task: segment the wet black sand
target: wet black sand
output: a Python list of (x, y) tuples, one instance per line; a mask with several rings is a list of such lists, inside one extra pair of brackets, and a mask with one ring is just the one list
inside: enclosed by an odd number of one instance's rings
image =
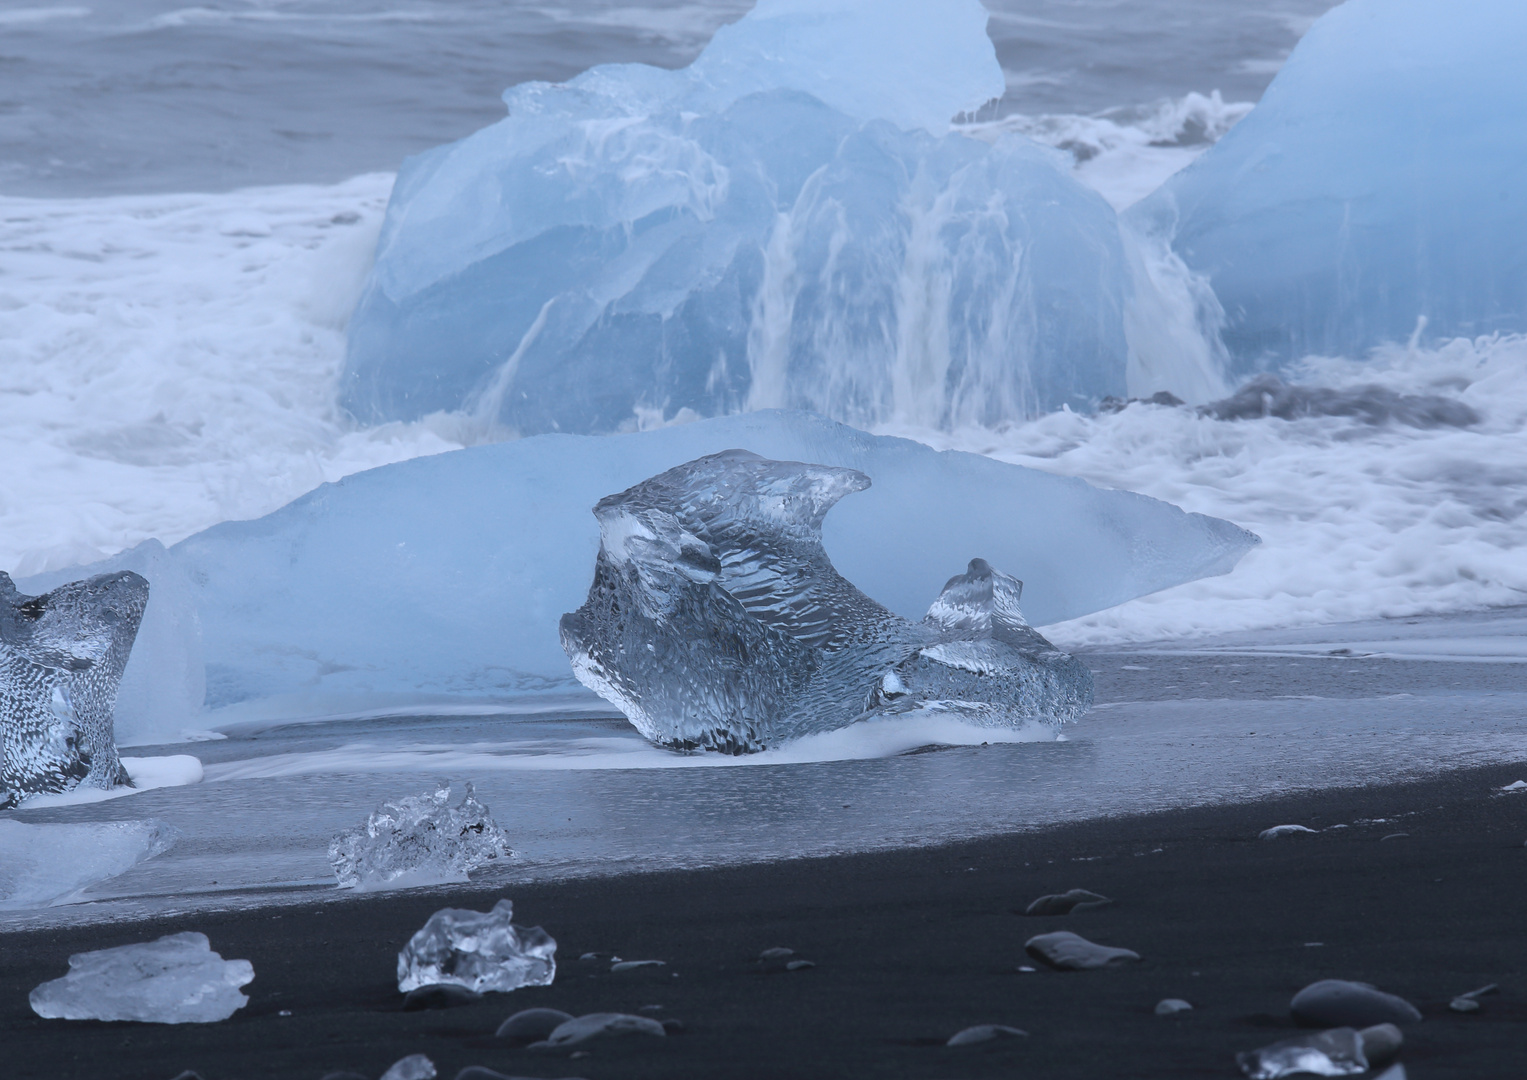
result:
[[(1330, 976), (1368, 981), (1415, 1001), (1427, 1018), (1409, 1031), (1402, 1058), (1412, 1078), (1527, 1076), (1527, 794), (1495, 794), (1527, 768), (1462, 771), (1420, 782), (1090, 823), (939, 848), (735, 868), (529, 886), (511, 891), (519, 921), (542, 924), (560, 941), (557, 983), (446, 1011), (404, 1013), (393, 981), (396, 950), (440, 905), (488, 907), (499, 894), (466, 889), (253, 912), (0, 935), (0, 1055), (6, 1077), (169, 1079), (190, 1068), (207, 1079), (286, 1077), (314, 1080), (341, 1068), (375, 1077), (404, 1054), (427, 1053), (447, 1080), (468, 1064), (531, 1077), (645, 1078), (746, 1077), (1236, 1077), (1234, 1054), (1288, 1035), (1287, 1001), (1305, 983)], [(40, 1020), (28, 1010), (28, 990), (64, 972), (67, 955), (189, 929), (204, 931), (224, 957), (251, 959), (257, 972), (249, 1005), (223, 1024), (166, 1026)], [(552, 1059), (502, 1045), (491, 1033), (509, 1013), (540, 1004), (578, 1013), (663, 1007), (646, 1015), (682, 1020), (683, 1033), (628, 1046), (604, 1042), (585, 1059)], [(1141, 964), (1094, 973), (1020, 972), (1027, 937), (1061, 927), (1143, 954)], [(1106, 910), (1041, 920), (1015, 914), (1036, 895), (1083, 886), (1119, 900)], [(941, 1045), (954, 1031), (983, 1022), (1026, 1028), (1030, 1038), (958, 1050)], [(766, 971), (751, 958), (771, 946), (787, 946), (818, 966), (796, 972)], [(588, 950), (667, 961), (668, 967), (612, 975), (607, 963), (578, 960)], [(1502, 988), (1471, 1016), (1448, 1012), (1451, 997), (1491, 982)], [(1350, 827), (1267, 842), (1256, 839), (1262, 828), (1285, 823)], [(1158, 1019), (1152, 1007), (1162, 997), (1184, 997), (1197, 1007), (1183, 1018)]]

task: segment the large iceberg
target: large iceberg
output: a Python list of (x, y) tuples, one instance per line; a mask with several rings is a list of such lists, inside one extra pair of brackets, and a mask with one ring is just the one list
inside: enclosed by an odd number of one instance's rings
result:
[(446, 409), (524, 433), (613, 431), (685, 415), (711, 416), (769, 407), (808, 408), (861, 426), (892, 419), (933, 426), (992, 424), (1126, 392), (1130, 357), (1124, 329), (1131, 274), (1114, 213), (1101, 197), (1072, 179), (1065, 158), (1015, 133), (980, 140), (950, 131), (950, 120), (1002, 95), (1005, 84), (978, 0), (761, 0), (749, 15), (720, 31), (692, 66), (675, 72), (634, 64), (599, 66), (564, 84), (528, 83), (505, 92), (508, 118), (463, 140), (409, 159), (399, 173), (364, 297), (351, 321), (342, 400), (363, 421), (407, 419)]
[(133, 572), (123, 571), (70, 582), (41, 595), (23, 595), (5, 572), (0, 572), (0, 809), (32, 794), (64, 792), (83, 784), (103, 789), (130, 782), (118, 756), (113, 726), (113, 711), (118, 690), (149, 594), (148, 581)]
[(1310, 355), (1361, 355), (1380, 343), (1406, 340), (1421, 329), (1440, 338), (1527, 331), (1527, 126), (1521, 121), (1527, 93), (1527, 6), (1516, 0), (1349, 0), (1325, 14), (1304, 36), (1256, 108), (1217, 144), (1128, 213), (1129, 222), (1169, 245), (1191, 270), (1208, 280), (1221, 308), (1223, 340), (1241, 373)]
[(597, 504), (601, 544), (587, 603), (561, 620), (562, 644), (580, 681), (619, 707), (646, 738), (673, 748), (748, 753), (873, 717), (921, 709), (948, 713), (984, 726), (1018, 728), (1075, 720), (1092, 703), (1092, 673), (1030, 629), (1018, 606), (1023, 585), (976, 559), (965, 575), (952, 577), (921, 623), (903, 619), (864, 594), (836, 572), (820, 542), (823, 520), (840, 498), (870, 487), (869, 477), (853, 469), (769, 460), (735, 449), (686, 463)]
[(950, 573), (976, 553), (1028, 583), (1024, 608), (1035, 625), (1071, 618), (1198, 577), (1228, 571), (1257, 540), (1243, 529), (1151, 499), (960, 452), (939, 452), (909, 440), (869, 435), (811, 414), (768, 411), (725, 418), (613, 437), (549, 435), (462, 450), (375, 469), (320, 488), (263, 519), (220, 524), (175, 546), (171, 553), (195, 586), (207, 665), (208, 705), (246, 703), (253, 713), (363, 708), (446, 699), (495, 700), (522, 693), (580, 691), (558, 642), (558, 619), (584, 601), (601, 539), (589, 508), (604, 496), (698, 457), (739, 447), (776, 460), (807, 461), (864, 472), (875, 485), (838, 508), (823, 528), (824, 547), (835, 568), (868, 596), (904, 618), (920, 620)]

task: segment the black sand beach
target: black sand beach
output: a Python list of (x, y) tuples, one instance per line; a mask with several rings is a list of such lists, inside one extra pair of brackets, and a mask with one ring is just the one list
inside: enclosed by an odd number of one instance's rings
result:
[[(519, 922), (544, 925), (559, 941), (557, 982), (446, 1011), (403, 1012), (394, 977), (396, 951), (437, 907), (488, 908), (501, 893), (464, 888), (133, 924), (13, 932), (0, 937), (0, 1044), (8, 1077), (170, 1080), (188, 1068), (208, 1080), (320, 1077), (340, 1069), (377, 1077), (398, 1057), (427, 1053), (447, 1080), (469, 1064), (527, 1077), (649, 1078), (722, 1077), (1236, 1077), (1235, 1054), (1291, 1035), (1289, 997), (1316, 978), (1360, 979), (1411, 999), (1426, 1017), (1408, 1030), (1401, 1058), (1413, 1079), (1527, 1076), (1527, 794), (1497, 793), (1527, 771), (1511, 766), (1454, 772), (1419, 782), (1100, 821), (937, 848), (722, 869), (534, 885), (510, 890)], [(251, 1003), (224, 1024), (169, 1026), (39, 1020), (26, 1004), (29, 989), (64, 972), (68, 954), (200, 929), (225, 957), (252, 960)], [(492, 1036), (506, 1015), (536, 1005), (573, 1012), (623, 1011), (683, 1021), (671, 1038), (603, 1042), (575, 1061), (510, 1048)], [(1019, 971), (1027, 937), (1058, 928), (1141, 953), (1141, 963), (1094, 972)], [(1112, 907), (1050, 919), (1017, 914), (1035, 897), (1077, 886), (1117, 899)], [(1013, 1024), (1030, 1036), (955, 1050), (942, 1045), (957, 1030), (980, 1023)], [(668, 964), (619, 975), (578, 956), (593, 951)], [(757, 953), (781, 945), (817, 966), (793, 972), (764, 970)], [(1502, 988), (1469, 1016), (1448, 1011), (1451, 997), (1493, 982)], [(1329, 831), (1262, 842), (1260, 830), (1289, 822)], [(1196, 1007), (1177, 1019), (1153, 1015), (1156, 1001), (1180, 996)]]

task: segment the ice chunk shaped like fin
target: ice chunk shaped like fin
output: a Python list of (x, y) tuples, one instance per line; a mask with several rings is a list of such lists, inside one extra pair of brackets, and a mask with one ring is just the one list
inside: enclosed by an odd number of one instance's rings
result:
[(451, 908), (439, 909), (398, 954), (397, 974), (399, 991), (404, 993), (430, 985), (456, 985), (477, 993), (510, 991), (526, 986), (551, 986), (555, 976), (556, 941), (540, 927), (523, 927), (512, 924), (513, 906), (510, 900), (502, 899), (487, 913)]
[[(1017, 606), (1019, 583), (975, 559), (967, 575), (952, 580), (926, 620), (914, 624), (873, 601), (835, 570), (822, 545), (820, 529), (826, 512), (842, 495), (869, 487), (869, 478), (855, 470), (768, 459), (733, 449), (688, 462), (598, 503), (602, 541), (587, 602), (561, 621), (561, 640), (578, 679), (622, 710), (644, 736), (666, 746), (748, 753), (876, 715), (933, 707), (993, 727), (1063, 723), (1091, 705), (1091, 672), (1029, 628)], [(692, 572), (704, 559), (705, 576)], [(633, 546), (650, 558), (632, 558)]]
[(119, 875), (144, 860), (155, 857), (172, 847), (181, 834), (169, 824), (153, 820), (33, 824), (0, 819), (0, 909), (39, 907), (73, 901), (86, 887)]
[(453, 785), (384, 804), (369, 816), (365, 826), (336, 836), (329, 846), (329, 859), (341, 887), (365, 890), (467, 882), (468, 872), (492, 860), (512, 854), (501, 829), (495, 823), (487, 807), (476, 799), (471, 782), (460, 786), (457, 800), (452, 803)]
[(205, 1023), (225, 1020), (250, 1000), (239, 989), (254, 979), (253, 966), (246, 960), (226, 960), (211, 950), (208, 938), (202, 933), (188, 932), (160, 937), (157, 941), (71, 955), (67, 975), (39, 986), (30, 993), (32, 1011), (45, 1018), (166, 1023)]
[(41, 596), (23, 596), (6, 573), (0, 571), (0, 807), (33, 794), (68, 791), (83, 783), (104, 788), (130, 782), (118, 756), (113, 726), (116, 695), (148, 598), (148, 583), (134, 572), (107, 574), (65, 584)]

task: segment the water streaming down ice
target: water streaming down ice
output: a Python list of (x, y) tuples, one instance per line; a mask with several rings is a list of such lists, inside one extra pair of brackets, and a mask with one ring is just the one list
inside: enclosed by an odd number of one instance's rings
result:
[(1224, 314), (1223, 338), (1239, 372), (1283, 364), (1309, 354), (1356, 357), (1385, 342), (1403, 342), (1422, 330), (1441, 339), (1527, 331), (1527, 202), (1520, 179), (1527, 164), (1527, 133), (1519, 120), (1527, 98), (1527, 8), (1514, 0), (1485, 0), (1459, 5), (1427, 0), (1349, 0), (1323, 16), (1302, 39), (1255, 109), (1218, 143), (1128, 213), (1127, 220), (1164, 242), (1213, 288)]
[(103, 789), (130, 782), (118, 756), (113, 727), (113, 710), (118, 690), (149, 595), (149, 584), (136, 573), (122, 571), (70, 582), (39, 596), (21, 595), (8, 575), (0, 571), (0, 809), (33, 794), (66, 792), (82, 784)]
[(968, 574), (951, 579), (921, 624), (899, 617), (858, 590), (835, 570), (821, 544), (822, 521), (841, 497), (870, 487), (869, 478), (855, 470), (764, 459), (744, 451), (727, 451), (681, 465), (597, 504), (602, 541), (587, 602), (561, 621), (562, 644), (580, 681), (619, 707), (645, 737), (665, 746), (745, 754), (866, 719), (921, 709), (945, 713), (982, 725), (1018, 729), (1073, 721), (1092, 704), (1092, 677), (1084, 665), (1057, 650), (1027, 625), (1017, 605), (1022, 585), (975, 559)]
[(629, 64), (594, 68), (566, 84), (527, 83), (505, 93), (510, 117), (468, 138), (409, 160), (399, 175), (365, 295), (350, 325), (343, 402), (370, 422), (466, 409), (484, 426), (504, 425), (524, 433), (610, 431), (672, 418), (772, 407), (808, 408), (860, 425), (893, 420), (930, 426), (991, 425), (1125, 391), (1130, 361), (1124, 323), (1133, 272), (1111, 207), (1071, 177), (1065, 158), (1017, 133), (948, 134), (950, 119), (1002, 94), (1005, 83), (976, 0), (835, 0), (829, 5), (763, 0), (749, 16), (720, 32), (693, 66), (676, 72)]

